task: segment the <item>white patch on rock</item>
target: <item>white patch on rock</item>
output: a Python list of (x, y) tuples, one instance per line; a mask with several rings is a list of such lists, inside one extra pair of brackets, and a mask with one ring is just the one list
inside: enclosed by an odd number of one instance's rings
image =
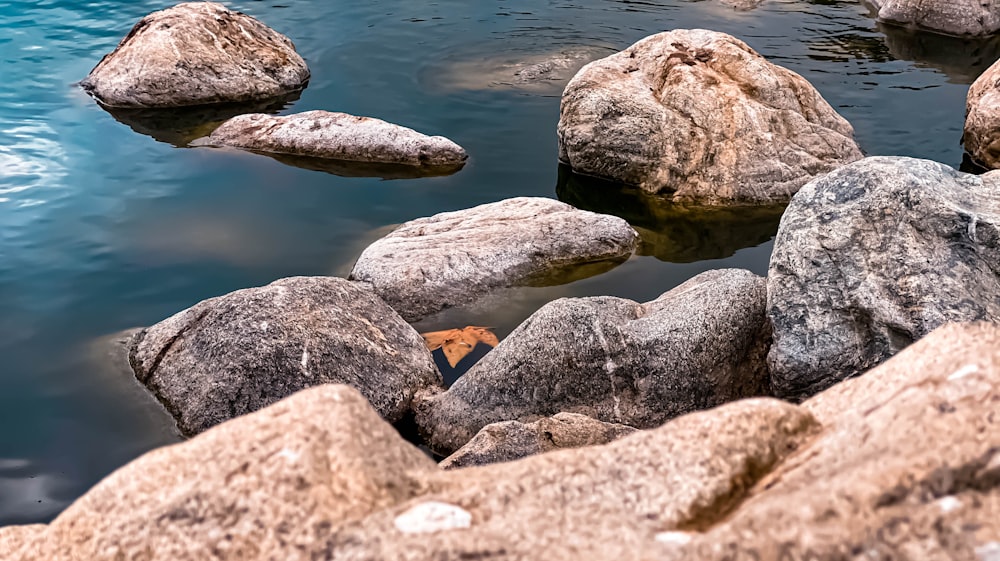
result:
[(953, 496), (947, 496), (938, 500), (937, 503), (943, 513), (949, 513), (954, 511), (962, 507), (962, 502), (957, 498)]
[(655, 536), (655, 540), (661, 543), (673, 545), (685, 545), (692, 540), (692, 534), (685, 532), (673, 531), (659, 532)]
[(414, 506), (395, 518), (394, 523), (397, 530), (405, 534), (431, 533), (448, 530), (470, 528), (472, 516), (469, 512), (455, 505), (434, 501), (430, 501)]
[(288, 448), (283, 448), (278, 452), (277, 456), (285, 459), (292, 463), (297, 462), (301, 455), (299, 452)]
[(976, 547), (975, 551), (978, 561), (1000, 561), (1000, 542), (993, 541), (995, 542), (989, 542), (981, 546)]
[(975, 364), (969, 364), (955, 371), (955, 372), (948, 376), (949, 381), (960, 379), (965, 377), (971, 374), (978, 372), (978, 366)]

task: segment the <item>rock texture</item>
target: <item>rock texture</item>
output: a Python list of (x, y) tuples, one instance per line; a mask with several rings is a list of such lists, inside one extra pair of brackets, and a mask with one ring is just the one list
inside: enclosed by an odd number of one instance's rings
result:
[(637, 429), (623, 425), (602, 422), (587, 416), (569, 413), (559, 413), (531, 423), (512, 421), (494, 423), (486, 426), (469, 442), (438, 465), (445, 469), (450, 469), (506, 462), (554, 450), (604, 444), (632, 433)]
[(555, 51), (530, 54), (514, 53), (495, 53), (484, 57), (455, 61), (448, 61), (423, 73), (422, 79), (428, 87), (448, 91), (477, 91), (497, 89), (515, 90), (528, 93), (558, 95), (576, 72), (587, 63), (615, 52), (615, 48), (596, 46), (566, 46)]
[(460, 211), (444, 213), (407, 222), (369, 247), (361, 254), (350, 275), (349, 279), (371, 283), (377, 293), (408, 321), (416, 321), (443, 309), (469, 303), (498, 289), (550, 283), (549, 278), (593, 262), (622, 261), (632, 254), (638, 239), (636, 232), (623, 219), (578, 210), (564, 203), (544, 198), (513, 198)]
[(765, 280), (744, 270), (717, 270), (703, 273), (645, 305), (615, 297), (567, 298), (554, 301), (537, 311), (445, 392), (417, 398), (417, 422), (435, 452), (450, 453), (466, 443), (487, 424), (512, 420), (528, 421), (562, 412), (581, 413), (604, 421), (644, 428), (655, 427), (680, 414), (717, 405), (734, 399), (768, 393), (767, 373), (764, 360), (770, 335), (764, 314)]
[(967, 96), (966, 109), (966, 118), (962, 140), (966, 150), (978, 164), (991, 169), (1000, 168), (1000, 60), (988, 68), (971, 86)]
[(190, 2), (149, 14), (140, 20), (112, 52), (105, 56), (80, 85), (103, 104), (114, 107), (170, 107), (233, 102), (246, 102), (278, 97), (303, 88), (311, 74), (289, 39), (247, 15), (229, 10), (220, 4), (209, 2)]
[(825, 425), (821, 435), (761, 480), (741, 506), (725, 521), (691, 537), (691, 541), (659, 559), (739, 560), (762, 559), (803, 559), (824, 560), (863, 559), (992, 561), (1000, 551), (1000, 331), (995, 324), (945, 326), (866, 375), (830, 389), (803, 404)]
[(910, 26), (951, 35), (988, 35), (1000, 30), (1000, 3), (992, 0), (866, 0), (875, 7), (879, 21), (899, 25)]
[(465, 150), (448, 139), (440, 136), (427, 136), (411, 129), (377, 119), (323, 111), (309, 111), (281, 117), (263, 114), (240, 115), (228, 120), (212, 132), (206, 143), (219, 146), (229, 146), (266, 153), (274, 153), (325, 159), (435, 167), (461, 167), (467, 158)]
[(303, 388), (333, 382), (346, 384), (358, 389), (384, 418), (394, 423), (406, 414), (415, 391), (440, 383), (440, 376), (420, 335), (365, 286), (332, 277), (292, 277), (261, 287), (242, 290), (204, 301), (136, 334), (128, 357), (139, 380), (149, 387), (175, 416), (182, 431), (189, 434), (198, 433), (225, 420), (258, 410)]
[(768, 312), (775, 334), (768, 358), (775, 394), (790, 398), (805, 398), (838, 382), (872, 368), (944, 323), (982, 319), (1000, 320), (1000, 175), (975, 176), (961, 173), (939, 163), (908, 158), (876, 157), (849, 165), (807, 185), (794, 197), (782, 220), (775, 242), (768, 277)]
[(23, 556), (29, 559), (38, 558), (36, 551), (38, 541), (42, 536), (47, 527), (43, 524), (34, 524), (30, 525), (20, 525), (0, 527), (0, 559), (9, 560), (17, 560)]
[(647, 37), (622, 52), (586, 65), (570, 82), (563, 93), (559, 126), (559, 158), (578, 172), (638, 186), (646, 192), (664, 194), (676, 201), (708, 204), (784, 202), (811, 178), (863, 157), (853, 138), (853, 129), (803, 77), (766, 61), (746, 44), (726, 34), (703, 30), (676, 30)]

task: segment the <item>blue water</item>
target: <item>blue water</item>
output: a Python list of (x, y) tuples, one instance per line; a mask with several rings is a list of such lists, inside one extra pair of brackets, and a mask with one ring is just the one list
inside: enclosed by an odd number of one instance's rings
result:
[[(310, 85), (287, 111), (326, 109), (376, 117), (454, 139), (472, 155), (464, 171), (448, 177), (385, 181), (377, 178), (349, 178), (288, 166), (266, 157), (178, 147), (132, 130), (101, 109), (75, 86), (143, 14), (170, 5), (162, 2), (0, 1), (0, 450), (0, 524), (47, 521), (107, 473), (149, 449), (179, 439), (160, 408), (137, 387), (107, 337), (128, 328), (152, 324), (204, 298), (292, 275), (343, 274), (367, 243), (390, 225), (421, 216), (522, 195), (557, 197), (556, 139), (559, 92), (444, 83), (451, 67), (488, 69), (497, 58), (516, 59), (583, 45), (622, 48), (651, 33), (682, 27), (705, 27), (735, 34), (772, 60), (805, 75), (855, 127), (858, 140), (868, 153), (925, 157), (957, 166), (963, 156), (959, 145), (968, 83), (999, 54), (996, 45), (941, 40), (877, 28), (860, 2), (769, 0), (752, 12), (735, 12), (712, 0), (622, 1), (602, 0), (493, 1), (413, 0), (230, 2), (292, 38), (313, 72)], [(645, 210), (642, 201), (576, 195), (568, 196), (575, 204), (622, 214), (641, 227), (648, 242), (642, 254), (608, 273), (562, 286), (516, 291), (497, 305), (455, 312), (417, 327), (431, 329), (473, 324), (496, 326), (501, 337), (545, 302), (560, 296), (611, 294), (647, 301), (705, 269), (735, 266), (766, 273), (774, 218), (696, 220), (691, 224)]]

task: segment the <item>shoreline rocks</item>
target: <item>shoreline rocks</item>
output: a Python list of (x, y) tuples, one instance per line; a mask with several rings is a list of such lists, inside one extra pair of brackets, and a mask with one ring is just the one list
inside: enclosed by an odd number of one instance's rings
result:
[(746, 44), (726, 34), (703, 30), (676, 30), (647, 37), (621, 52), (586, 65), (570, 82), (563, 93), (559, 126), (559, 158), (576, 172), (621, 182), (681, 202), (719, 205), (782, 203), (812, 178), (862, 157), (850, 124), (834, 110), (805, 79), (791, 71), (766, 61)]
[(253, 18), (214, 2), (188, 2), (149, 14), (139, 21), (113, 51), (105, 56), (81, 83), (81, 87), (104, 105), (118, 108), (175, 107), (235, 102), (259, 101), (279, 97), (304, 88), (310, 76), (309, 70), (289, 39)]
[(444, 309), (471, 303), (492, 292), (506, 288), (547, 284), (564, 272), (590, 263), (625, 261), (635, 249), (639, 237), (624, 219), (582, 211), (552, 199), (520, 197), (409, 221), (371, 245), (360, 255), (348, 279), (372, 284), (376, 293), (408, 321), (416, 321)]
[(877, 17), (879, 21), (896, 25), (913, 27), (939, 33), (958, 36), (979, 36), (988, 35), (1000, 30), (1000, 6), (993, 2), (985, 2), (978, 0), (867, 0), (877, 11)]
[(1000, 108), (1000, 60), (991, 66), (975, 80), (968, 92), (966, 104), (966, 119), (963, 131), (962, 142), (966, 150), (977, 164), (991, 169), (1000, 168)]

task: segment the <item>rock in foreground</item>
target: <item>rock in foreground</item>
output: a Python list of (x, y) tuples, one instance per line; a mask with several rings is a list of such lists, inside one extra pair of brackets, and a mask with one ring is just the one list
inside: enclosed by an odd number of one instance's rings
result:
[(212, 132), (205, 144), (235, 147), (259, 152), (355, 162), (394, 164), (457, 169), (464, 165), (468, 155), (461, 147), (444, 137), (425, 135), (411, 129), (377, 119), (323, 111), (310, 111), (286, 116), (259, 114), (241, 115), (228, 120)]
[(298, 277), (283, 279), (263, 287), (241, 290), (202, 302), (137, 334), (130, 349), (130, 361), (137, 376), (174, 414), (182, 431), (192, 435), (228, 419), (263, 408), (303, 388), (332, 382), (346, 384), (358, 389), (384, 418), (393, 423), (404, 416), (416, 391), (440, 383), (440, 376), (420, 335), (365, 286), (332, 277)]
[(455, 212), (448, 212), (407, 222), (370, 246), (361, 254), (350, 275), (349, 279), (371, 283), (377, 293), (408, 321), (415, 321), (444, 309), (469, 303), (498, 289), (547, 283), (549, 277), (585, 264), (606, 261), (624, 261), (636, 247), (639, 235), (621, 218), (582, 211), (552, 199), (524, 197), (505, 200)]
[(448, 453), (460, 448), (489, 423), (514, 420), (527, 421), (561, 412), (580, 413), (607, 422), (652, 429), (678, 415), (744, 397), (767, 394), (768, 384), (765, 363), (769, 331), (764, 314), (765, 296), (764, 279), (744, 270), (717, 270), (703, 273), (645, 305), (615, 297), (565, 298), (549, 303), (530, 317), (446, 391), (416, 403), (417, 422), (435, 452)]
[(563, 93), (559, 126), (559, 158), (578, 172), (637, 186), (645, 191), (666, 195), (678, 202), (710, 204), (784, 202), (811, 178), (862, 157), (850, 124), (839, 115), (803, 77), (770, 63), (742, 42), (726, 34), (703, 30), (676, 30), (647, 37), (622, 52), (586, 65), (570, 82)]
[(968, 92), (966, 106), (966, 118), (962, 140), (967, 151), (978, 164), (991, 169), (1000, 168), (1000, 60), (991, 66), (973, 83)]
[(877, 16), (880, 21), (897, 25), (910, 26), (951, 35), (988, 35), (1000, 30), (1000, 4), (994, 1), (972, 0), (868, 0), (877, 10)]
[(872, 368), (945, 323), (1000, 318), (1000, 175), (975, 176), (961, 173), (939, 163), (908, 158), (874, 157), (844, 167), (807, 185), (794, 197), (782, 220), (775, 243), (768, 276), (768, 313), (774, 329), (774, 342), (768, 358), (775, 394), (798, 399), (810, 396), (840, 381)]
[(220, 4), (211, 2), (189, 2), (149, 14), (140, 20), (112, 52), (105, 56), (80, 85), (103, 104), (114, 107), (171, 107), (234, 102), (248, 102), (278, 97), (303, 88), (311, 74), (289, 39), (247, 15), (229, 10)]

